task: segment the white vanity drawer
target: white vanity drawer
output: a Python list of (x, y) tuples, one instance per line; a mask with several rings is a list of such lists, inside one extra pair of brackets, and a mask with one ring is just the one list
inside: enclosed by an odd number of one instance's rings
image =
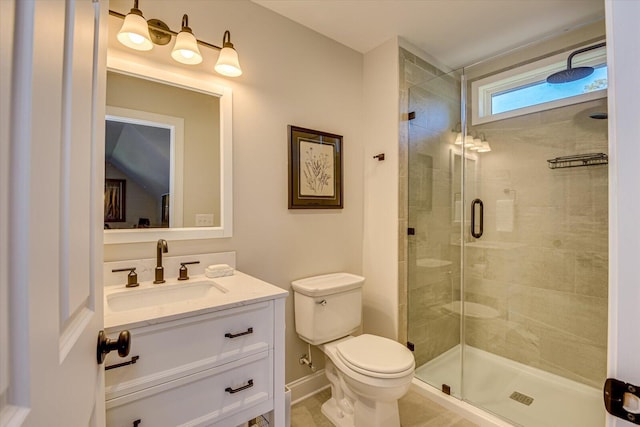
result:
[(246, 358), (191, 375), (177, 380), (114, 399), (106, 400), (106, 427), (125, 427), (134, 426), (136, 420), (140, 420), (140, 427), (145, 426), (162, 427), (228, 425), (227, 418), (242, 411), (242, 416), (250, 416), (252, 411), (260, 414), (263, 407), (271, 404), (272, 396), (273, 355), (272, 350), (246, 357)]
[[(170, 381), (254, 354), (273, 348), (273, 303), (268, 301), (148, 326), (131, 329), (131, 348), (129, 356), (121, 358), (114, 351), (108, 355), (105, 362), (106, 399), (110, 399)], [(135, 363), (113, 368), (109, 368), (130, 361), (135, 358)], [(111, 331), (106, 331), (111, 338), (115, 338), (118, 333)]]

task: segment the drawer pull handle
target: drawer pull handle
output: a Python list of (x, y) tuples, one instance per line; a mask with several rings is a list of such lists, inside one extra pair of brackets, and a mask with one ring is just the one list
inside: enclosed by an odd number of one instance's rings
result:
[(243, 386), (236, 389), (232, 389), (231, 387), (227, 387), (225, 390), (225, 392), (227, 392), (231, 394), (235, 394), (236, 393), (247, 389), (253, 387), (253, 381), (254, 380), (250, 379), (247, 384)]
[(137, 356), (133, 356), (130, 361), (126, 362), (124, 362), (108, 366), (105, 367), (105, 371), (108, 370), (117, 368), (134, 364), (137, 362), (140, 357), (140, 356), (135, 355)]
[(235, 334), (229, 333), (225, 333), (225, 337), (233, 339), (234, 338), (250, 334), (254, 333), (253, 332), (253, 328), (251, 327), (247, 329), (247, 331)]

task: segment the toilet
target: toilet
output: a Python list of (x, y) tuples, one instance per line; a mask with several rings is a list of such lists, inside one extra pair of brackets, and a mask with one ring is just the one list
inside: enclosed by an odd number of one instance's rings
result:
[(296, 332), (302, 340), (319, 347), (325, 356), (325, 371), (331, 386), (331, 398), (322, 405), (322, 412), (338, 427), (400, 427), (398, 400), (409, 390), (415, 367), (415, 362), (412, 352), (397, 342), (383, 337), (367, 334), (352, 336), (360, 327), (362, 318), (362, 288), (365, 278), (348, 273), (334, 273), (292, 281)]

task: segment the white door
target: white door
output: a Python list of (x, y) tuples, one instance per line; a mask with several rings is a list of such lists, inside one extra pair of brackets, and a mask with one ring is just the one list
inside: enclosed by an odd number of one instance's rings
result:
[(96, 336), (103, 325), (102, 304), (102, 184), (104, 131), (104, 75), (106, 52), (106, 27), (100, 20), (100, 9), (108, 6), (87, 0), (0, 0), (2, 76), (1, 80), (2, 168), (0, 238), (1, 269), (0, 344), (1, 425), (32, 426), (83, 426), (104, 424), (103, 368), (96, 361)]
[[(607, 51), (609, 70), (609, 129), (611, 166), (610, 171), (610, 260), (609, 348), (608, 377), (640, 386), (640, 272), (639, 268), (640, 254), (640, 165), (640, 57), (638, 48), (640, 41), (640, 0), (606, 0)], [(637, 425), (610, 415), (607, 426), (618, 427)], [(640, 412), (635, 418), (640, 424)]]

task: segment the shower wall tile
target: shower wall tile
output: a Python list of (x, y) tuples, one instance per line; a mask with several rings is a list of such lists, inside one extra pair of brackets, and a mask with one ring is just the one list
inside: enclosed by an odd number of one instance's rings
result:
[(417, 56), (414, 56), (414, 61), (416, 65), (425, 71), (431, 74), (431, 75), (438, 76), (443, 75), (444, 73), (436, 67), (421, 58)]
[[(601, 387), (606, 378), (606, 345), (592, 343), (581, 339), (573, 335), (554, 330), (550, 330), (541, 337), (540, 354), (541, 362), (556, 366), (568, 371), (577, 376), (588, 380), (593, 387)], [(594, 375), (594, 373), (599, 373), (599, 375)]]
[(460, 330), (460, 323), (459, 316), (451, 314), (436, 318), (420, 329), (414, 342), (415, 346), (415, 351), (416, 365), (419, 366), (436, 357), (459, 344)]
[(529, 246), (518, 252), (522, 255), (518, 262), (518, 276), (515, 283), (526, 284), (532, 287), (556, 290), (569, 292), (574, 290), (575, 252), (567, 251), (560, 249)]
[(505, 337), (505, 352), (501, 355), (515, 361), (534, 367), (540, 367), (540, 343), (544, 328), (542, 328), (537, 322), (510, 312), (506, 324), (507, 331)]
[(405, 62), (404, 67), (404, 76), (407, 87), (417, 85), (436, 77), (434, 74), (427, 70), (422, 69), (419, 65), (409, 62)]
[(503, 319), (498, 318), (490, 319), (483, 319), (467, 317), (465, 321), (465, 341), (468, 345), (496, 354), (504, 354), (506, 351), (505, 345), (506, 341), (505, 337), (507, 332), (506, 325)]
[(608, 254), (601, 252), (583, 252), (576, 256), (576, 264), (575, 269), (576, 273), (575, 282), (575, 292), (581, 295), (598, 297), (602, 299), (606, 300), (608, 295)]
[(509, 310), (524, 317), (528, 317), (550, 328), (558, 329), (585, 339), (595, 344), (601, 344), (606, 342), (607, 332), (607, 305), (605, 299), (549, 290), (538, 289), (526, 286), (517, 285), (510, 288), (509, 295)]

